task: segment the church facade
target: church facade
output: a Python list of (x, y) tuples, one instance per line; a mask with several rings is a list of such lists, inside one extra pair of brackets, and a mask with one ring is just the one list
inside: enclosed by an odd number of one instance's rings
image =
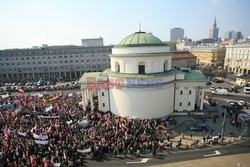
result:
[(187, 111), (192, 111), (198, 108), (202, 110), (203, 108), (203, 99), (204, 93), (202, 89), (205, 85), (206, 79), (200, 71), (187, 68), (171, 68), (172, 55), (168, 47), (159, 39), (150, 33), (141, 32), (137, 32), (128, 36), (112, 49), (112, 54), (110, 55), (111, 69), (108, 69), (102, 72), (85, 73), (80, 79), (82, 95), (82, 104), (85, 111), (87, 106), (90, 102), (91, 110), (95, 109), (93, 98), (97, 95), (98, 101), (98, 110), (105, 112), (110, 111), (116, 115), (126, 117), (134, 117), (142, 119), (146, 119), (161, 118), (169, 115), (174, 112)]

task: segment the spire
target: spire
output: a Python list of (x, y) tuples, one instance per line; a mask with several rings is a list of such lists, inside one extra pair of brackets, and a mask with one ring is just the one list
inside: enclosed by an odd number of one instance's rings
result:
[(216, 14), (215, 16), (214, 22), (216, 25)]
[(141, 23), (139, 23), (139, 32), (141, 32)]

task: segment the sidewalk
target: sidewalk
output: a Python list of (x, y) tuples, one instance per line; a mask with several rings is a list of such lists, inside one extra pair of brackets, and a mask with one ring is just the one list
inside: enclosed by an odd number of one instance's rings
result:
[(244, 153), (246, 154), (241, 154), (225, 156), (220, 156), (209, 158), (202, 159), (196, 160), (185, 161), (179, 162), (153, 166), (154, 167), (249, 167), (250, 165), (250, 153)]

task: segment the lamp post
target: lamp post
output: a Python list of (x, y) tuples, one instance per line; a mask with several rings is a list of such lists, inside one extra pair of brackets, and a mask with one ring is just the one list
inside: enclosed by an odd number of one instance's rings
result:
[(224, 137), (225, 128), (226, 114), (226, 108), (224, 108), (224, 115), (222, 125), (221, 139), (221, 143), (223, 143)]

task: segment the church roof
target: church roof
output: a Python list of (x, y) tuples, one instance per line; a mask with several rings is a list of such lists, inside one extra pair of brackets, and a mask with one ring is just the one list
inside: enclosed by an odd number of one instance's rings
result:
[(132, 47), (149, 46), (165, 46), (166, 44), (164, 43), (158, 38), (151, 33), (141, 32), (135, 32), (135, 33), (128, 36), (121, 41), (116, 47)]

